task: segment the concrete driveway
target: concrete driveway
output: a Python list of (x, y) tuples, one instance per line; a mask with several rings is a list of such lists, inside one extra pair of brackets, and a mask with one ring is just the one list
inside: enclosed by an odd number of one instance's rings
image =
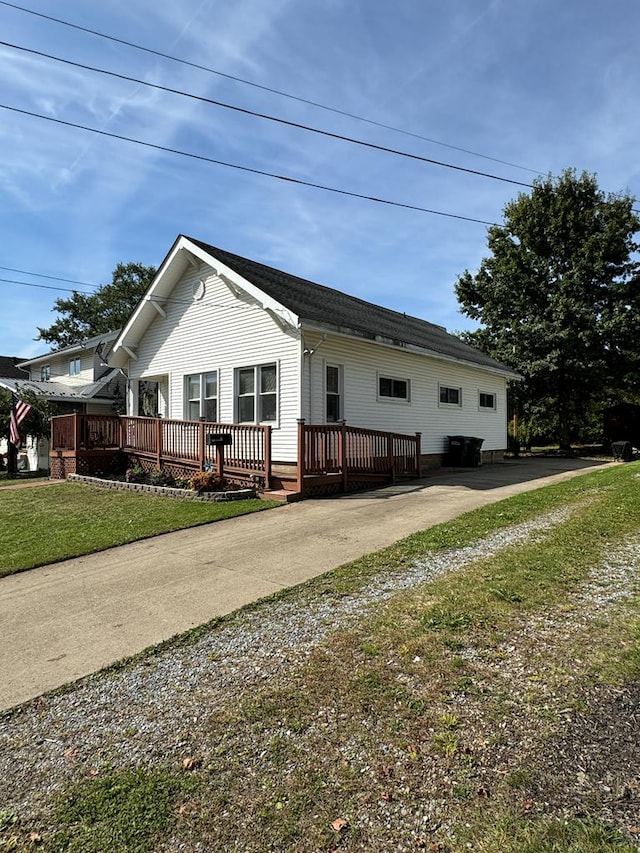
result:
[(169, 534), (0, 579), (0, 709), (6, 709), (94, 671), (188, 629), (388, 545), (412, 533), (453, 518), (469, 510), (548, 483), (566, 479), (604, 465), (583, 460), (553, 459), (522, 459), (470, 470), (448, 470), (418, 481), (351, 496), (294, 503), (281, 508)]

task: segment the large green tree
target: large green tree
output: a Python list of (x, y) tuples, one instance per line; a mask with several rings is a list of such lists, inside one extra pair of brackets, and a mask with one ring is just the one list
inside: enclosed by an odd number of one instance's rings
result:
[(475, 276), (465, 270), (456, 283), (456, 294), (464, 313), (482, 324), (478, 331), (466, 334), (467, 340), (518, 371), (524, 379), (516, 391), (522, 415), (555, 437), (564, 448), (598, 407), (618, 395), (624, 395), (638, 379), (640, 324), (640, 280), (636, 237), (640, 221), (633, 210), (634, 198), (627, 194), (614, 195), (601, 192), (594, 175), (567, 170), (558, 177), (537, 178), (530, 194), (523, 193), (504, 207), (504, 224), (488, 228), (489, 257), (483, 259)]
[(61, 315), (50, 327), (38, 329), (40, 339), (51, 344), (55, 350), (78, 343), (82, 340), (120, 328), (124, 324), (147, 289), (156, 272), (154, 267), (133, 262), (128, 264), (119, 263), (114, 270), (111, 283), (103, 285), (93, 295), (74, 291), (72, 297), (56, 299), (53, 310)]

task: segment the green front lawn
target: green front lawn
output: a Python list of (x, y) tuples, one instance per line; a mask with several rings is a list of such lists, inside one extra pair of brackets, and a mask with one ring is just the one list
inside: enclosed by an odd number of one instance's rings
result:
[(181, 500), (149, 495), (110, 491), (78, 483), (62, 483), (17, 490), (0, 490), (0, 576), (85, 554), (167, 532), (271, 508), (278, 504), (257, 499), (215, 503)]

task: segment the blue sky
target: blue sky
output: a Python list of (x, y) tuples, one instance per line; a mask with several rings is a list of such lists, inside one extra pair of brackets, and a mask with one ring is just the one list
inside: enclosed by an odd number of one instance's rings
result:
[[(418, 155), (530, 184), (537, 173), (558, 175), (566, 166), (596, 172), (602, 190), (640, 194), (640, 50), (640, 5), (634, 0), (382, 0), (186, 0), (176, 3), (136, 0), (89, 3), (84, 0), (23, 0), (29, 9), (409, 132), (404, 134), (306, 104), (82, 32), (0, 4), (0, 39), (16, 45)], [(0, 109), (0, 278), (51, 286), (72, 287), (33, 275), (57, 276), (97, 285), (108, 282), (118, 261), (159, 265), (179, 232), (394, 309), (422, 317), (453, 330), (474, 327), (458, 310), (453, 284), (464, 269), (475, 271), (486, 252), (486, 226), (337, 195), (182, 157)], [(523, 187), (347, 144), (0, 46), (1, 104), (227, 162), (363, 194), (498, 223), (504, 207)], [(4, 282), (0, 282), (0, 354), (28, 357), (48, 349), (36, 339), (38, 327), (54, 322), (53, 300), (68, 293)]]

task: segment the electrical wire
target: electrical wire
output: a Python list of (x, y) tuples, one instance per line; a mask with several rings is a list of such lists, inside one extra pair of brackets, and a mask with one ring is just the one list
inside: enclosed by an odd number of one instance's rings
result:
[(444, 142), (368, 118), (309, 99), (239, 77), (150, 48), (70, 22), (4, 0), (0, 0), (1, 5), (83, 32), (165, 59), (216, 75), (229, 80), (246, 85), (289, 99), (365, 123), (467, 154), (538, 175), (542, 171), (523, 166), (469, 149)]
[(53, 123), (86, 131), (105, 137), (128, 142), (152, 149), (185, 157), (192, 159), (290, 183), (295, 185), (304, 186), (332, 193), (408, 210), (491, 226), (497, 223), (472, 217), (437, 210), (354, 192), (293, 177), (274, 173), (224, 161), (197, 154), (176, 149), (118, 134), (44, 115), (4, 104), (0, 104), (0, 108), (16, 113), (36, 118)]
[(0, 40), (0, 46), (6, 47), (84, 70), (115, 78), (141, 86), (165, 92), (275, 123), (378, 151), (449, 169), (531, 189), (532, 185), (527, 183), (481, 171), (448, 163), (336, 133), (245, 108), (235, 105), (143, 80), (116, 72), (81, 63), (33, 49)]
[[(0, 278), (0, 283), (7, 283), (29, 287), (49, 290), (71, 292), (78, 292), (87, 295), (93, 295), (94, 292), (90, 291), (78, 291), (72, 288), (58, 287), (50, 285), (46, 285), (35, 283), (31, 283), (10, 279)], [(36, 273), (30, 273), (26, 272), (23, 274), (34, 275), (39, 275)], [(56, 278), (54, 277), (44, 276), (48, 278)], [(66, 281), (66, 279), (61, 279), (62, 281)], [(3, 266), (2, 269), (6, 269)]]
[[(0, 266), (0, 270), (3, 270), (36, 277), (82, 285), (82, 286), (93, 287), (100, 287), (91, 283), (90, 283), (49, 275), (3, 266)], [(0, 279), (0, 281), (5, 281), (5, 279)]]

